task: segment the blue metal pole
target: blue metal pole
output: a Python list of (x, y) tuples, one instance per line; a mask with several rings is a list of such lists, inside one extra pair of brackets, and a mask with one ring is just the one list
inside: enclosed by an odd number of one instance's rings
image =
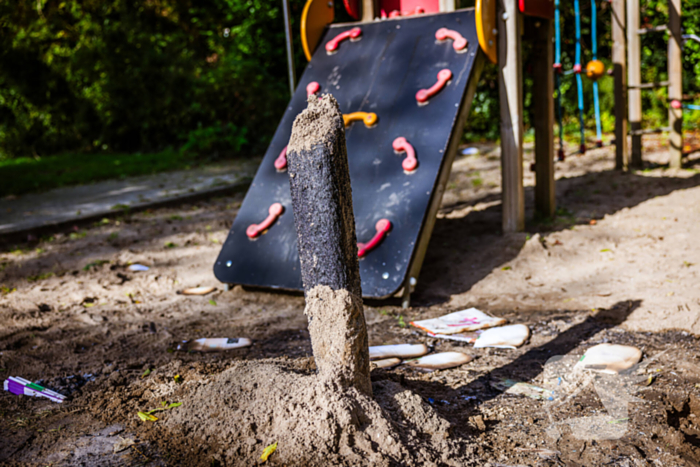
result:
[(563, 161), (565, 157), (564, 152), (563, 132), (561, 96), (561, 51), (560, 28), (560, 0), (555, 0), (555, 14), (554, 18), (555, 28), (555, 46), (554, 69), (556, 80), (557, 96), (556, 94), (557, 108), (557, 112), (559, 144), (558, 157), (559, 161)]
[(575, 35), (576, 39), (575, 60), (574, 70), (576, 71), (576, 77), (578, 96), (579, 124), (580, 124), (580, 152), (581, 154), (585, 153), (584, 116), (583, 85), (582, 87), (581, 68), (581, 45), (580, 40), (581, 36), (580, 17), (580, 9), (579, 0), (574, 0), (575, 16)]
[[(593, 87), (594, 107), (596, 127), (596, 144), (598, 147), (602, 147), (602, 135), (599, 100), (599, 90), (597, 80), (593, 82)], [(597, 19), (596, 0), (591, 0), (591, 28), (592, 50), (592, 59), (597, 61)]]

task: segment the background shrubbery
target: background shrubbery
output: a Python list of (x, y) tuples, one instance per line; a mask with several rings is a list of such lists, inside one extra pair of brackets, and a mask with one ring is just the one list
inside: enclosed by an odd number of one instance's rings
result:
[[(43, 156), (68, 152), (153, 152), (173, 148), (195, 153), (238, 154), (258, 154), (264, 151), (289, 98), (287, 83), (281, 2), (265, 0), (19, 0), (0, 3), (0, 159)], [(485, 68), (465, 135), (470, 139), (498, 138), (498, 97), (495, 66)], [(650, 34), (643, 37), (643, 81), (666, 80), (666, 35)], [(700, 44), (688, 43), (684, 52), (685, 92), (692, 97), (697, 93), (700, 68)], [(652, 125), (664, 124), (666, 115), (665, 89), (644, 92), (645, 123)], [(599, 0), (599, 56), (610, 65), (610, 4)], [(563, 1), (564, 68), (570, 68), (574, 49), (573, 2)], [(642, 18), (653, 25), (667, 22), (666, 0), (643, 0)], [(699, 33), (700, 0), (683, 0), (684, 25), (687, 33)], [(297, 71), (300, 76), (305, 63), (298, 38), (298, 24), (304, 0), (291, 0)], [(601, 103), (605, 130), (612, 131), (612, 81), (601, 79)], [(565, 78), (565, 112), (571, 131), (575, 131), (576, 104), (574, 78)], [(590, 3), (582, 1), (583, 43), (586, 62), (590, 57)], [(592, 124), (592, 101), (590, 84), (586, 79), (586, 116)], [(337, 20), (348, 20), (340, 2), (336, 0)], [(529, 104), (530, 75), (525, 73), (525, 105)], [(526, 36), (523, 40), (525, 68), (529, 50)]]

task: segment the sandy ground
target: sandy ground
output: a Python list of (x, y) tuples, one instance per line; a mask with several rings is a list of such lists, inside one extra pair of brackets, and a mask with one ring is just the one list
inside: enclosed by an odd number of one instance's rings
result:
[[(458, 369), (423, 373), (403, 367), (372, 372), (374, 399), (325, 415), (312, 387), (314, 369), (302, 296), (241, 289), (224, 292), (210, 272), (243, 195), (137, 214), (60, 233), (40, 241), (6, 248), (0, 255), (0, 377), (21, 376), (71, 396), (64, 405), (0, 392), (0, 463), (18, 465), (253, 465), (267, 444), (280, 443), (268, 462), (273, 465), (552, 465), (700, 465), (700, 353), (700, 291), (697, 286), (700, 249), (692, 228), (700, 222), (700, 178), (693, 157), (685, 170), (666, 170), (666, 153), (650, 138), (646, 152), (649, 169), (629, 174), (614, 172), (612, 148), (597, 149), (557, 164), (558, 217), (553, 221), (529, 221), (526, 233), (503, 236), (500, 232), (499, 158), (492, 146), (483, 145), (481, 156), (458, 156), (410, 310), (402, 310), (395, 301), (365, 303), (370, 345), (423, 341), (437, 351), (459, 350), (476, 358)], [(592, 389), (552, 413), (543, 401), (507, 394), (495, 386), (503, 377), (541, 385), (544, 362), (554, 355), (581, 355), (589, 346), (604, 342), (635, 345), (644, 351), (644, 378), (624, 423), (624, 436), (614, 440), (582, 439), (566, 428), (558, 437), (548, 436), (551, 421), (605, 411)], [(404, 323), (434, 316), (471, 306), (531, 327), (532, 338), (519, 350), (474, 349), (469, 345), (433, 339)], [(253, 347), (222, 354), (195, 354), (176, 351), (179, 341), (202, 337), (250, 337)], [(333, 442), (320, 445), (293, 432), (334, 427)], [(158, 422), (141, 422), (135, 412), (156, 408), (164, 401), (184, 404), (157, 414)], [(198, 285), (219, 285), (217, 292), (201, 298), (176, 295), (177, 290)], [(532, 219), (532, 172), (526, 171), (527, 219)], [(125, 268), (131, 261), (151, 266), (148, 272), (132, 273)], [(379, 414), (382, 423), (364, 422), (362, 414)], [(316, 402), (297, 406), (295, 391)], [(347, 415), (354, 430), (345, 430), (340, 412)], [(134, 440), (134, 445), (115, 453), (123, 440)], [(341, 399), (331, 399), (327, 406), (343, 405)]]

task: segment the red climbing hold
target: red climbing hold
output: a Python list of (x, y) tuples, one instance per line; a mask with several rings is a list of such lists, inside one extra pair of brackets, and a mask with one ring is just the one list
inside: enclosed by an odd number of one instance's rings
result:
[(264, 221), (259, 224), (252, 224), (246, 229), (246, 233), (249, 238), (253, 238), (257, 237), (260, 233), (264, 231), (270, 227), (284, 211), (284, 207), (279, 203), (275, 203), (270, 206), (269, 211), (269, 215)]
[(358, 26), (349, 30), (339, 34), (334, 38), (327, 42), (325, 47), (328, 53), (332, 53), (336, 52), (339, 46), (340, 42), (346, 39), (357, 40), (362, 35), (362, 31)]
[(465, 50), (468, 44), (468, 42), (459, 32), (445, 28), (441, 28), (436, 31), (435, 36), (438, 41), (443, 41), (449, 38), (453, 40), (453, 47), (456, 51), (460, 52)]
[(412, 172), (417, 168), (418, 162), (415, 155), (415, 151), (411, 144), (403, 137), (397, 137), (393, 142), (392, 146), (395, 151), (400, 153), (405, 151), (406, 157), (402, 163), (403, 169), (407, 172)]
[(275, 168), (279, 171), (282, 171), (286, 169), (287, 165), (286, 153), (287, 151), (287, 146), (285, 146), (274, 163)]
[(358, 243), (358, 257), (364, 257), (367, 253), (373, 249), (381, 242), (384, 237), (390, 230), (392, 226), (391, 222), (387, 219), (381, 219), (376, 223), (375, 228), (377, 232), (371, 240), (367, 243)]
[(452, 77), (452, 72), (448, 69), (443, 69), (438, 73), (437, 77), (438, 81), (434, 85), (428, 89), (423, 89), (419, 90), (416, 94), (416, 100), (420, 103), (424, 103), (428, 101), (428, 99), (438, 93), (447, 83)]
[(320, 88), (320, 86), (318, 82), (312, 81), (307, 85), (306, 89), (307, 93), (307, 97), (309, 97), (319, 92)]

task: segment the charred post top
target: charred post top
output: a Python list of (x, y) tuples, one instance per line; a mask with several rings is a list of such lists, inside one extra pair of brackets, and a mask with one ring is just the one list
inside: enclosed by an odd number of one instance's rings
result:
[(357, 296), (361, 297), (361, 291), (351, 187), (348, 167), (344, 123), (336, 99), (327, 94), (320, 97), (310, 95), (307, 109), (297, 116), (294, 122), (287, 153), (291, 192), (303, 284), (306, 292), (318, 285), (325, 285), (334, 290), (344, 289)]

